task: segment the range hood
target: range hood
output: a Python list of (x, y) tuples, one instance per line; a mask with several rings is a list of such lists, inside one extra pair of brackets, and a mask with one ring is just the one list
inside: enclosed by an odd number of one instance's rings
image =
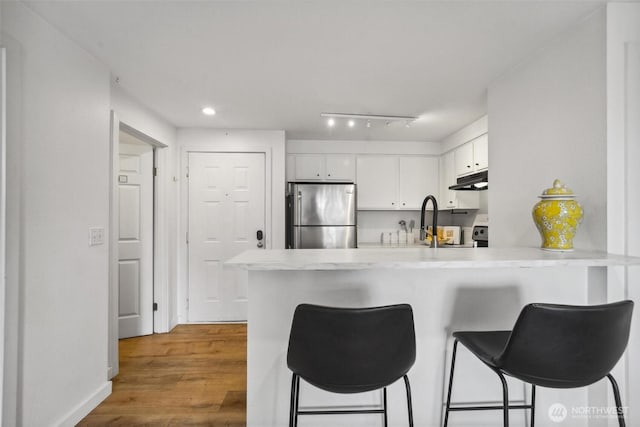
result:
[(457, 184), (449, 187), (450, 190), (465, 191), (480, 191), (488, 189), (488, 170), (457, 178)]

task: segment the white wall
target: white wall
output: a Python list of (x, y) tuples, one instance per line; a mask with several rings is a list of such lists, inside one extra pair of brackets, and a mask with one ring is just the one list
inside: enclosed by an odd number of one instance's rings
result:
[(198, 129), (178, 129), (177, 138), (180, 154), (180, 166), (179, 170), (180, 192), (179, 202), (180, 212), (178, 238), (179, 243), (178, 272), (178, 318), (180, 323), (187, 322), (186, 300), (188, 292), (188, 281), (187, 274), (188, 270), (187, 247), (185, 241), (188, 215), (187, 202), (188, 188), (186, 178), (187, 155), (188, 151), (213, 152), (267, 152), (266, 158), (271, 160), (271, 164), (267, 165), (267, 171), (271, 168), (271, 187), (266, 190), (271, 192), (271, 197), (266, 204), (268, 221), (270, 215), (270, 227), (267, 227), (265, 235), (265, 247), (269, 249), (283, 249), (285, 245), (285, 131)]
[(574, 246), (585, 249), (606, 249), (606, 133), (605, 12), (602, 8), (518, 65), (492, 84), (488, 91), (488, 110), (490, 133), (489, 158), (491, 173), (489, 204), (492, 246), (540, 246), (540, 238), (531, 217), (531, 211), (541, 192), (550, 186), (555, 178), (561, 179), (576, 193), (585, 213), (583, 222), (578, 231)]
[(443, 139), (440, 143), (441, 147), (441, 153), (445, 153), (452, 150), (465, 143), (480, 136), (485, 134), (489, 131), (488, 126), (488, 116), (485, 115)]
[(3, 368), (13, 377), (5, 391), (3, 425), (45, 426), (52, 425), (73, 425), (111, 391), (111, 386), (106, 377), (107, 355), (107, 306), (108, 260), (107, 245), (88, 247), (88, 227), (106, 227), (108, 222), (109, 136), (109, 74), (105, 67), (65, 38), (19, 2), (2, 2), (3, 41), (10, 40), (11, 49), (9, 117), (9, 152), (11, 167), (8, 185), (12, 250), (8, 288), (11, 323), (6, 324), (12, 338), (6, 344), (11, 356)]

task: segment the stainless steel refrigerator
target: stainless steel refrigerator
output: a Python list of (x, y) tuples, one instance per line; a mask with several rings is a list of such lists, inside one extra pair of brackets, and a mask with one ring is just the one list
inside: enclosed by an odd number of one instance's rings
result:
[(314, 248), (357, 248), (356, 221), (356, 185), (351, 183), (297, 183), (289, 182), (287, 190), (287, 248), (293, 249)]

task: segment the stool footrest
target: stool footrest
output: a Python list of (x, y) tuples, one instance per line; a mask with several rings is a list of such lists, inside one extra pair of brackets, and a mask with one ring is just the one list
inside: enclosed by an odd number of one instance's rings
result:
[(298, 415), (325, 415), (346, 414), (380, 414), (384, 413), (384, 409), (367, 409), (357, 410), (312, 410), (298, 411)]
[[(465, 411), (488, 410), (502, 410), (505, 408), (501, 406), (467, 406), (449, 407), (449, 411)], [(533, 405), (509, 405), (507, 409), (531, 409)]]

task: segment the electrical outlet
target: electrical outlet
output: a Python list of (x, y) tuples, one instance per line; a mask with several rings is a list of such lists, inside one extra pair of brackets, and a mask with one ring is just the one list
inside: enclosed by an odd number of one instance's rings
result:
[(96, 228), (89, 228), (89, 246), (93, 246), (100, 245), (104, 244), (104, 228), (100, 227)]

